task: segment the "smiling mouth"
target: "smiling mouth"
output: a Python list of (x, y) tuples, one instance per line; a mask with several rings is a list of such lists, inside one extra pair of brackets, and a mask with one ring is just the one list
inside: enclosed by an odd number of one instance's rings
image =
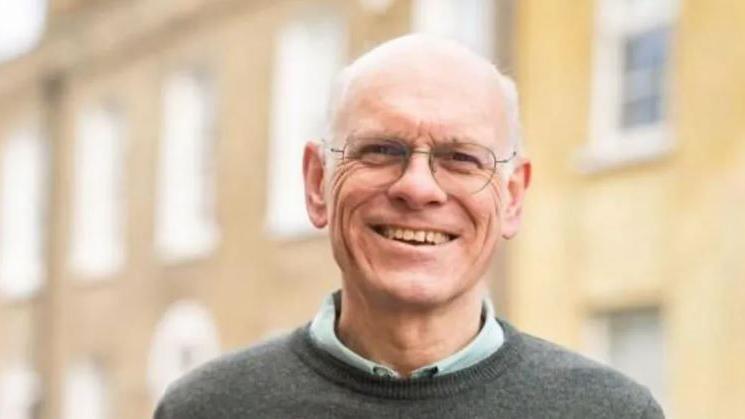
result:
[(373, 230), (385, 238), (416, 246), (432, 246), (444, 244), (453, 240), (457, 237), (453, 235), (439, 231), (429, 230), (421, 230), (382, 225), (373, 226)]

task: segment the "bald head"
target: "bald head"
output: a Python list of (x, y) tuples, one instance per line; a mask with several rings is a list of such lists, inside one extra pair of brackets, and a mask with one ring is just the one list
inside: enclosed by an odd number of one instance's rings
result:
[[(328, 127), (330, 137), (337, 141), (341, 140), (348, 127), (348, 110), (379, 99), (383, 94), (407, 90), (420, 97), (431, 97), (434, 112), (439, 103), (457, 101), (473, 105), (472, 112), (482, 112), (505, 131), (501, 137), (514, 147), (519, 147), (520, 141), (516, 90), (513, 81), (500, 73), (492, 63), (457, 42), (429, 35), (411, 34), (385, 42), (360, 57), (344, 69), (337, 78), (329, 104)], [(387, 104), (405, 106), (405, 103)], [(399, 101), (406, 99), (402, 96)]]

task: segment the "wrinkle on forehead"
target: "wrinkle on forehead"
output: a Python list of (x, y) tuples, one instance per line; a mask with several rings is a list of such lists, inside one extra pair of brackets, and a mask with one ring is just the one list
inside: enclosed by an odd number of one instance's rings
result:
[[(456, 127), (463, 115), (453, 112), (454, 107), (444, 107), (443, 104), (456, 103), (473, 104), (469, 107), (454, 108), (471, 116), (477, 115), (485, 121), (494, 121), (495, 130), (502, 131), (505, 125), (504, 96), (499, 83), (500, 74), (492, 64), (478, 55), (457, 43), (428, 35), (416, 34), (399, 38), (385, 43), (362, 56), (345, 69), (339, 79), (330, 110), (330, 128), (337, 141), (350, 131), (350, 123), (358, 129), (369, 123), (368, 129), (386, 129), (414, 134), (425, 129), (437, 128), (438, 125)], [(413, 106), (409, 101), (414, 101), (417, 109), (427, 111), (419, 113), (428, 115), (430, 119), (412, 121), (401, 117), (401, 126), (390, 126), (390, 122), (396, 125), (397, 116)], [(386, 116), (387, 127), (374, 127), (380, 116)], [(359, 120), (359, 111), (362, 109), (370, 121)], [(442, 132), (440, 136), (446, 137), (454, 133)], [(492, 132), (503, 138), (502, 132)], [(350, 118), (350, 112), (355, 112), (354, 118)]]

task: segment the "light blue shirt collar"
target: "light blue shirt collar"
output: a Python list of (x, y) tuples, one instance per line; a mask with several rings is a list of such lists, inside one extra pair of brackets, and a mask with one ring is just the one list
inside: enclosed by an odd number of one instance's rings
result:
[[(415, 370), (411, 374), (411, 378), (445, 375), (467, 368), (490, 356), (500, 348), (504, 341), (504, 333), (502, 328), (496, 320), (492, 303), (489, 299), (485, 297), (482, 310), (483, 324), (477, 336), (466, 346), (457, 352), (443, 359)], [(350, 349), (341, 342), (335, 333), (336, 313), (335, 299), (333, 293), (326, 297), (310, 326), (310, 335), (312, 340), (317, 346), (343, 362), (374, 375), (401, 378), (397, 372), (389, 367), (364, 358)]]

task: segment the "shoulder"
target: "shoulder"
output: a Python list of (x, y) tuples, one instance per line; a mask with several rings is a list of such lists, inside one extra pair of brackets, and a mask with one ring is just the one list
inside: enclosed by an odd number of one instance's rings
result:
[(543, 379), (560, 380), (582, 378), (581, 383), (590, 383), (627, 388), (631, 390), (640, 390), (644, 388), (624, 375), (606, 366), (556, 344), (528, 334), (519, 333), (523, 343), (522, 350), (522, 362)]
[(291, 335), (286, 335), (245, 349), (226, 354), (206, 363), (190, 372), (170, 385), (164, 396), (160, 401), (155, 415), (155, 419), (175, 419), (224, 417), (215, 413), (219, 411), (232, 411), (249, 408), (253, 404), (252, 398), (260, 399), (259, 395), (267, 389), (276, 388), (276, 382), (298, 373), (298, 369), (302, 367), (290, 348)]
[(589, 412), (602, 408), (604, 412), (615, 411), (624, 412), (623, 416), (616, 417), (663, 418), (662, 413), (658, 405), (647, 389), (622, 373), (558, 345), (528, 334), (517, 332), (521, 341), (520, 372), (544, 392), (553, 396), (558, 403), (566, 402), (581, 410), (585, 407)]

